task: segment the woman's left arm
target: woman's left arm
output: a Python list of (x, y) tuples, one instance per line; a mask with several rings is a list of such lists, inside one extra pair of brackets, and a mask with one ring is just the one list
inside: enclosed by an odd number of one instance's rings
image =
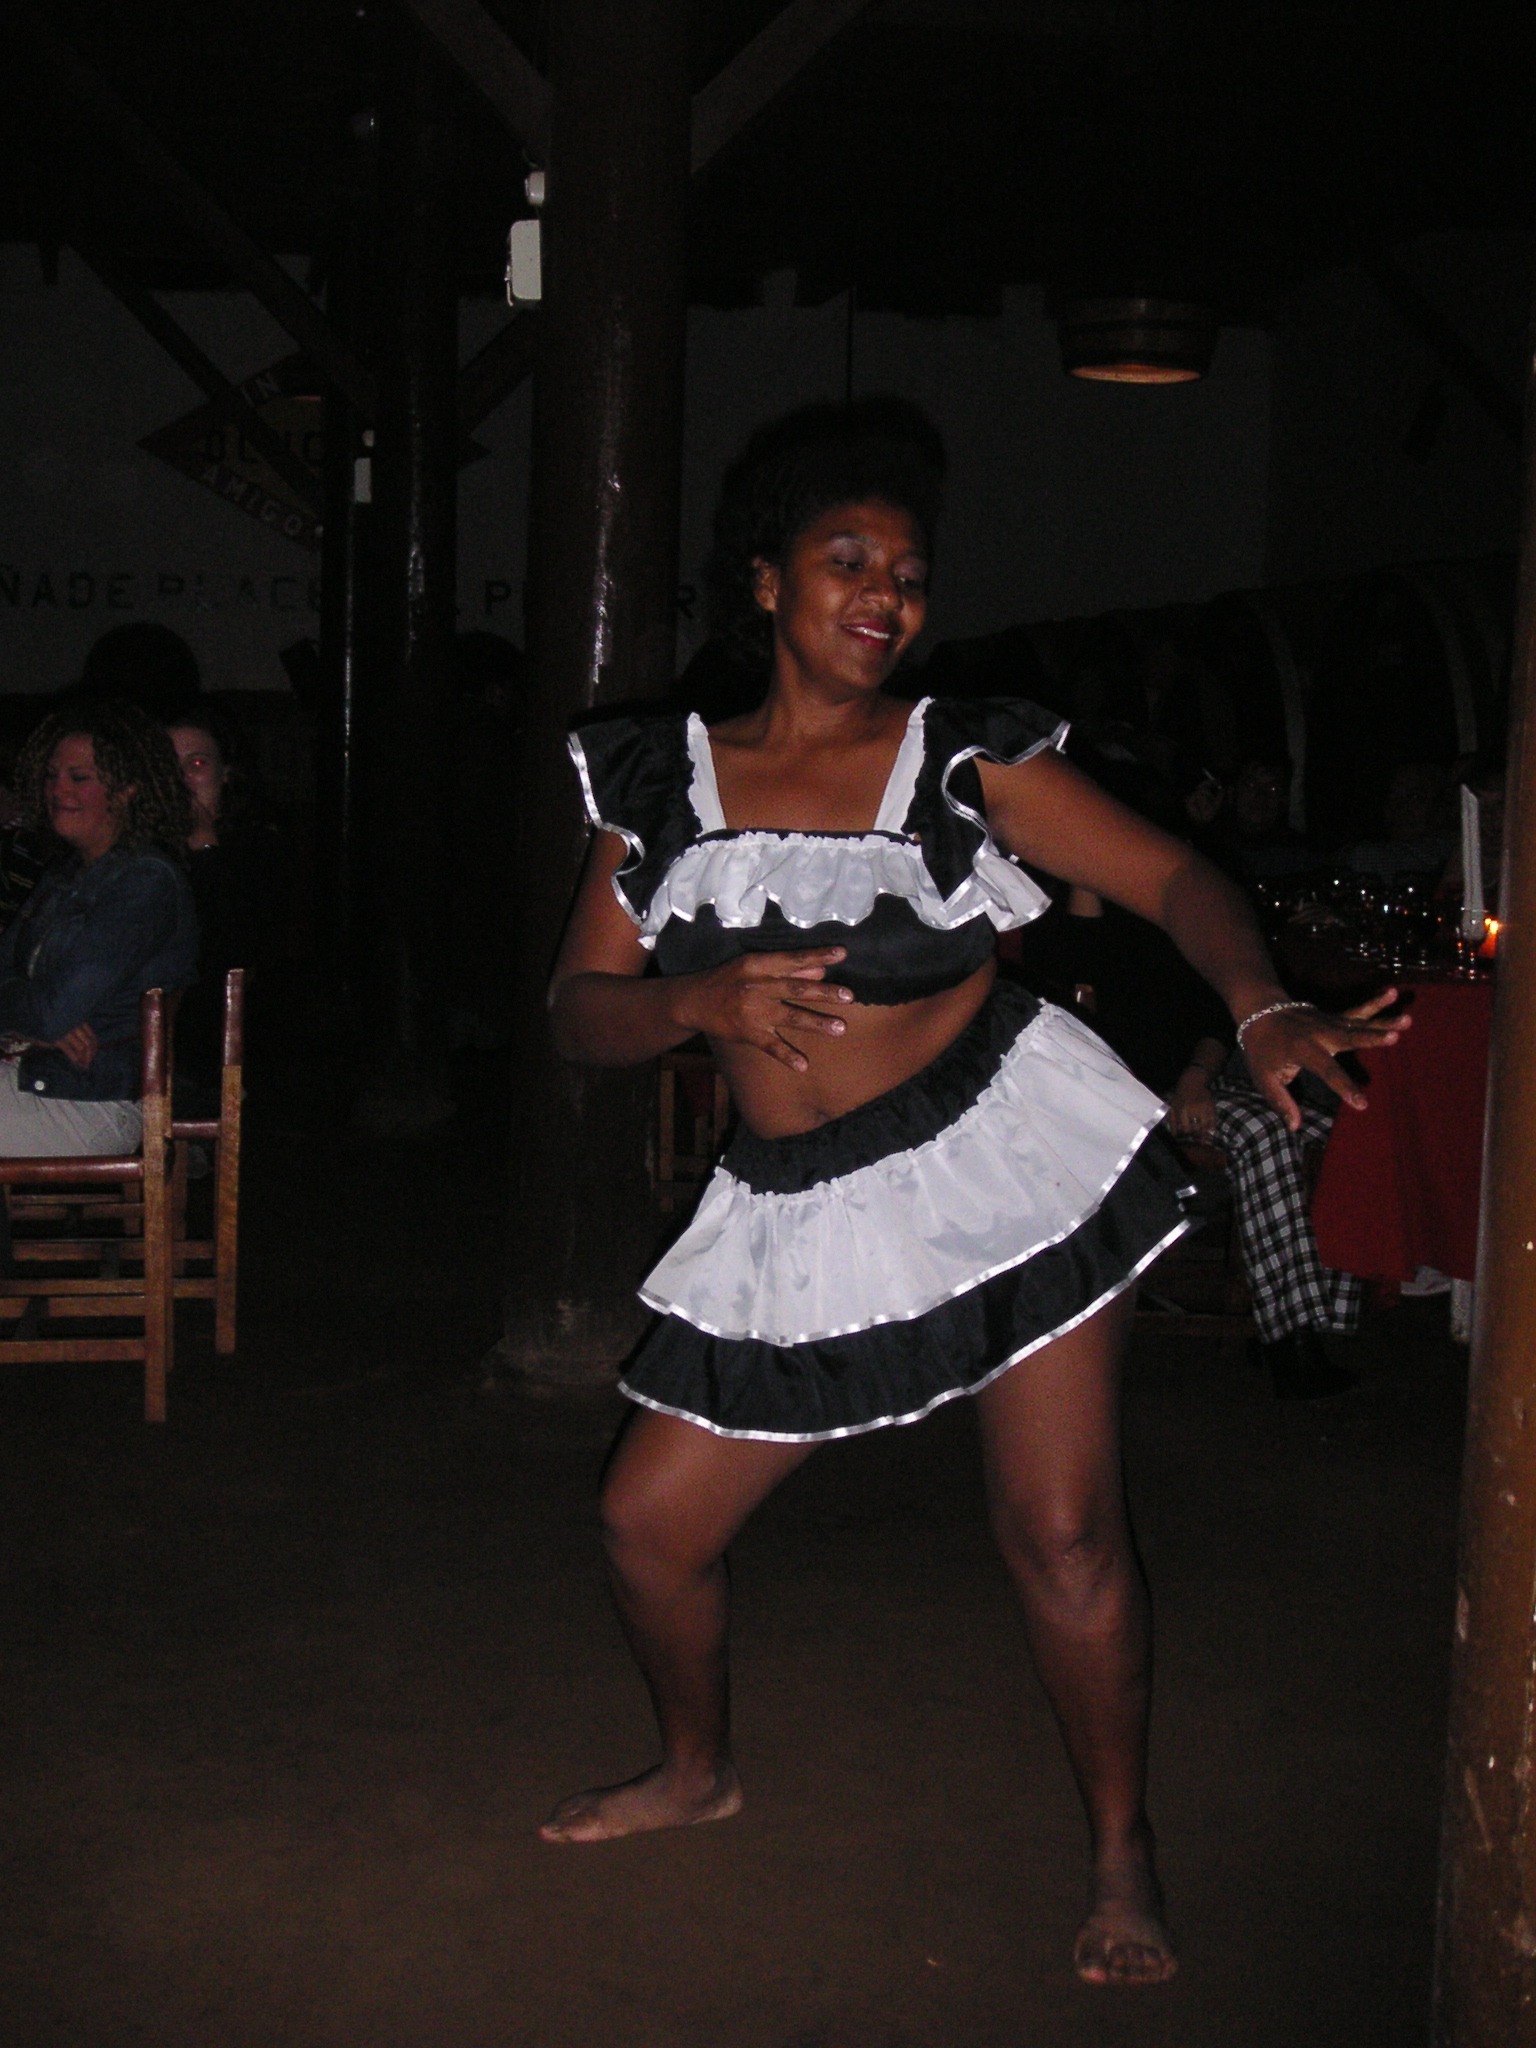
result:
[(1286, 1086), (1304, 1068), (1323, 1080), (1354, 1108), (1365, 1108), (1366, 1098), (1334, 1058), (1339, 1051), (1393, 1043), (1408, 1020), (1370, 1021), (1397, 996), (1392, 989), (1339, 1017), (1289, 1003), (1244, 892), (1189, 846), (1145, 821), (1051, 751), (1045, 751), (1012, 768), (978, 761), (989, 826), (1008, 852), (1077, 886), (1092, 890), (1160, 926), (1225, 1002), (1237, 1022), (1255, 1018), (1243, 1032), (1243, 1049), (1256, 1085), (1294, 1130), (1301, 1115)]

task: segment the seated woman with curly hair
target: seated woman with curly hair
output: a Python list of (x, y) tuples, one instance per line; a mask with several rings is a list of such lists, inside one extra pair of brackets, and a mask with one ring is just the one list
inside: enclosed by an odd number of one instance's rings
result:
[(168, 735), (134, 705), (109, 700), (68, 702), (33, 731), (17, 763), (16, 787), (27, 821), (51, 834), (56, 856), (0, 941), (0, 1156), (104, 1155), (135, 1148), (139, 1140), (139, 999), (149, 987), (177, 988), (193, 979), (197, 955), (197, 921), (181, 855), (191, 824), (189, 800)]

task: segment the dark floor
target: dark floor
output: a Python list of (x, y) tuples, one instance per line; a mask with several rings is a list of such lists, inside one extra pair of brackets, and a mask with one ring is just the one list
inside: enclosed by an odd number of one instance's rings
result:
[(605, 1606), (593, 1529), (593, 1485), (617, 1402), (540, 1401), (487, 1381), (479, 1363), (497, 1333), (498, 1147), (460, 1132), (409, 1148), (334, 1136), (318, 1150), (294, 1109), (255, 1109), (240, 1359), (219, 1365), (200, 1328), (186, 1339), (164, 1430), (140, 1423), (132, 1368), (78, 1368), (0, 1382), (6, 1734), (0, 1754), (0, 2040), (9, 2048), (1089, 2048), (1366, 2048), (1424, 2043), (1462, 1371), (1438, 1305), (1399, 1308), (1353, 1347), (1362, 1390), (1317, 1409), (1278, 1409), (1239, 1347), (1143, 1339), (1131, 1364), (1128, 1456), (1161, 1633), (1154, 1792), (1184, 1973), (1166, 1990), (1089, 1991), (1067, 1969), (1083, 1851), (1076, 1803), (979, 1510), (974, 1442), (965, 1410), (821, 1452), (760, 1515), (737, 1552), (737, 1728), (750, 1805), (733, 1823), (591, 1849), (545, 1847), (532, 1829), (559, 1794), (649, 1760), (648, 1716)]

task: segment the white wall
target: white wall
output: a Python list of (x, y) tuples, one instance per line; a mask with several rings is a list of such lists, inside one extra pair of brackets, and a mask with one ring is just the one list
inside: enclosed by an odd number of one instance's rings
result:
[[(319, 555), (273, 532), (138, 447), (140, 439), (199, 407), (204, 396), (66, 249), (57, 288), (44, 286), (32, 248), (8, 244), (0, 255), (0, 689), (45, 692), (70, 682), (99, 633), (132, 619), (152, 619), (172, 627), (193, 646), (209, 688), (285, 688), (279, 650), (317, 630)], [(474, 436), (490, 454), (464, 473), (460, 620), (521, 630), (529, 394), (524, 388)], [(241, 293), (164, 294), (166, 308), (235, 383), (294, 353), (294, 345), (251, 298)], [(464, 325), (467, 354), (506, 316), (503, 308), (466, 307)]]
[[(1019, 296), (1000, 319), (919, 320), (863, 314), (856, 325), (856, 385), (903, 392), (930, 409), (950, 442), (953, 470), (932, 629), (936, 637), (988, 629), (1017, 619), (1200, 596), (1259, 577), (1265, 509), (1266, 343), (1254, 333), (1227, 334), (1205, 385), (1152, 393), (1077, 386), (1060, 374), (1053, 331), (1033, 300)], [(197, 407), (202, 396), (67, 250), (56, 289), (43, 285), (33, 250), (13, 244), (0, 259), (0, 688), (48, 690), (69, 681), (98, 633), (130, 618), (163, 620), (191, 642), (211, 688), (282, 687), (278, 650), (316, 627), (318, 556), (271, 532), (138, 448), (139, 439)], [(842, 393), (845, 313), (837, 303), (821, 309), (698, 310), (691, 319), (683, 581), (698, 583), (720, 469), (756, 423), (800, 401)], [(461, 502), (460, 623), (522, 635), (529, 394), (525, 386), (476, 432), (489, 457), (464, 471)], [(291, 343), (245, 294), (168, 294), (167, 307), (236, 382), (291, 352)], [(465, 307), (466, 355), (506, 316), (492, 303)], [(683, 621), (681, 653), (696, 645), (698, 628)]]
[[(1034, 294), (1011, 294), (1001, 318), (916, 319), (892, 314), (860, 314), (855, 321), (854, 389), (898, 392), (925, 407), (942, 431), (949, 449), (950, 474), (930, 619), (929, 640), (986, 632), (1020, 621), (1196, 599), (1262, 579), (1269, 399), (1267, 338), (1249, 329), (1224, 333), (1209, 377), (1201, 383), (1153, 389), (1087, 384), (1063, 376), (1055, 332)], [(799, 403), (843, 395), (846, 307), (837, 302), (819, 309), (696, 310), (690, 325), (687, 458), (682, 552), (684, 581), (695, 581), (707, 551), (714, 494), (721, 470), (754, 424)]]
[[(527, 552), (527, 488), (532, 408), (532, 379), (527, 379), (472, 435), (476, 444), (490, 451), (487, 458), (467, 466), (460, 475), (458, 561), (459, 624), (462, 630), (489, 629), (523, 642), (523, 592)], [(476, 300), (464, 304), (461, 315), (462, 358), (467, 359), (504, 324), (509, 315), (504, 304)]]
[[(256, 688), (282, 685), (276, 650), (314, 628), (318, 556), (266, 530), (137, 448), (138, 439), (201, 404), (203, 396), (67, 250), (56, 290), (41, 283), (34, 250), (11, 245), (0, 273), (0, 688), (46, 691), (71, 681), (87, 648), (103, 630), (132, 619), (155, 619), (173, 627), (194, 647), (211, 688)], [(166, 307), (235, 382), (292, 351), (292, 345), (252, 300), (231, 294), (171, 294)]]
[[(933, 640), (989, 631), (1014, 622), (1200, 599), (1226, 589), (1348, 572), (1372, 564), (1512, 546), (1513, 464), (1492, 430), (1458, 393), (1428, 466), (1401, 455), (1401, 431), (1435, 364), (1356, 277), (1318, 279), (1285, 306), (1276, 334), (1229, 328), (1203, 383), (1155, 390), (1075, 383), (1061, 375), (1054, 329), (1035, 294), (1013, 294), (1000, 317), (929, 319), (862, 313), (855, 324), (855, 389), (898, 391), (927, 407), (945, 434), (952, 466), (930, 629)], [(131, 617), (163, 620), (191, 642), (211, 688), (283, 687), (279, 649), (316, 628), (318, 556), (269, 530), (137, 448), (140, 438), (198, 406), (202, 396), (67, 250), (56, 289), (43, 285), (33, 249), (10, 244), (0, 256), (0, 689), (44, 691), (69, 681), (98, 633)], [(758, 309), (694, 311), (690, 322), (682, 581), (699, 584), (719, 472), (753, 426), (790, 406), (843, 392), (845, 305), (796, 309), (781, 278)], [(464, 471), (460, 510), (460, 622), (521, 636), (530, 401), (526, 385), (476, 431), (489, 456)], [(236, 381), (293, 352), (290, 342), (245, 294), (170, 294), (168, 308)], [(1421, 272), (1493, 339), (1510, 301), (1511, 252), (1465, 239), (1420, 250)], [(507, 316), (496, 304), (464, 307), (466, 356)], [(698, 620), (681, 624), (680, 656), (698, 643)]]

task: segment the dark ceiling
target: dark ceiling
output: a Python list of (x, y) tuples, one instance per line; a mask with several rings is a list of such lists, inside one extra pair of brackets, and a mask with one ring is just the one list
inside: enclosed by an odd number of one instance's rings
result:
[[(802, 300), (822, 300), (856, 280), (863, 303), (926, 311), (987, 310), (1012, 283), (1209, 292), (1234, 316), (1254, 315), (1274, 292), (1333, 259), (1430, 229), (1528, 229), (1536, 219), (1536, 8), (1452, 0), (1254, 0), (874, 0), (695, 181), (691, 244), (694, 295), (719, 304), (751, 301), (765, 272), (794, 268)], [(362, 130), (376, 95), (377, 17), (386, 0), (41, 0), (50, 23), (156, 130), (194, 174), (268, 250), (326, 261), (350, 187), (368, 176)], [(24, 37), (12, 37), (0, 84), (4, 121), (0, 237), (51, 244), (86, 232), (128, 254), (147, 283), (219, 283), (226, 274), (114, 146), (39, 70)], [(459, 265), (466, 290), (498, 288), (506, 224), (519, 206), (523, 156), (479, 93), (443, 63), (452, 105)], [(695, 86), (701, 86), (777, 12), (776, 0), (693, 0)], [(487, 0), (487, 10), (537, 64), (548, 0)]]

